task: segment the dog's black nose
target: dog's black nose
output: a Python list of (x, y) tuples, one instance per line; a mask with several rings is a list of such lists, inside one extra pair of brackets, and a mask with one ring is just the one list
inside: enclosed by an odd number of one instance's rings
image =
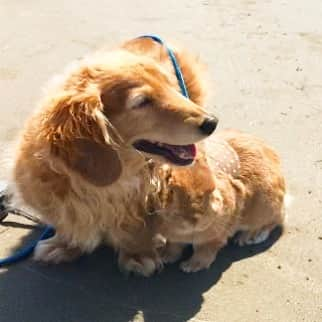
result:
[(199, 127), (202, 133), (206, 135), (208, 135), (212, 134), (215, 130), (217, 126), (218, 122), (218, 119), (214, 117), (207, 117), (202, 123)]

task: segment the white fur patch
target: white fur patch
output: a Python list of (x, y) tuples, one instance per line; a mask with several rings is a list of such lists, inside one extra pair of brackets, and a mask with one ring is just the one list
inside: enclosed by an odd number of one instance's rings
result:
[(269, 237), (270, 233), (270, 231), (268, 230), (263, 230), (254, 237), (250, 239), (245, 241), (245, 244), (248, 245), (253, 245), (258, 244), (263, 242)]

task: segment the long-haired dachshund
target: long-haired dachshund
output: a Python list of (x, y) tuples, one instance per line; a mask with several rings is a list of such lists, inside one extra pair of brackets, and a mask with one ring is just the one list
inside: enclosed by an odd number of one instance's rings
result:
[(179, 50), (174, 51), (182, 70), (191, 99), (187, 99), (181, 95), (171, 62), (164, 47), (150, 39), (134, 39), (111, 52), (99, 52), (73, 66), (53, 84), (38, 109), (24, 127), (18, 147), (13, 174), (17, 194), (24, 203), (39, 213), (45, 222), (56, 228), (56, 236), (38, 244), (34, 256), (36, 260), (55, 263), (72, 260), (83, 253), (92, 252), (100, 243), (107, 243), (117, 250), (119, 265), (124, 270), (149, 275), (161, 266), (161, 261), (154, 245), (152, 231), (147, 223), (149, 195), (154, 186), (151, 182), (151, 168), (147, 161), (150, 157), (159, 163), (167, 162), (179, 166), (186, 166), (193, 163), (197, 152), (195, 143), (209, 136), (216, 128), (217, 120), (206, 113), (202, 106), (204, 93), (199, 75), (199, 65), (196, 59)]
[(179, 259), (185, 243), (193, 244), (194, 255), (181, 266), (184, 271), (191, 272), (209, 267), (214, 260), (219, 249), (238, 231), (242, 231), (238, 240), (240, 244), (262, 242), (274, 227), (283, 223), (284, 181), (277, 154), (263, 142), (249, 135), (234, 131), (226, 131), (214, 136), (210, 147), (198, 142), (212, 134), (218, 121), (204, 110), (204, 87), (200, 75), (200, 65), (194, 57), (179, 49), (174, 51), (182, 70), (191, 99), (181, 95), (171, 62), (164, 47), (150, 39), (134, 39), (111, 52), (100, 52), (79, 63), (68, 71), (47, 94), (40, 107), (25, 126), (18, 147), (13, 175), (17, 193), (25, 203), (40, 213), (44, 220), (55, 227), (57, 235), (37, 245), (34, 258), (47, 262), (57, 262), (71, 260), (83, 253), (90, 252), (103, 242), (112, 246), (118, 253), (118, 259), (121, 269), (148, 276), (164, 264)]

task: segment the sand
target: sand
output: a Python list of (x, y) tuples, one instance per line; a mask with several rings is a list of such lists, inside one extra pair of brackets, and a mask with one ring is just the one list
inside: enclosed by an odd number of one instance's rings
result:
[[(0, 145), (2, 153), (14, 138), (41, 95), (41, 88), (51, 76), (62, 71), (66, 64), (104, 45), (112, 46), (126, 39), (147, 33), (157, 33), (168, 39), (173, 39), (190, 48), (207, 64), (210, 94), (207, 107), (220, 117), (220, 128), (233, 127), (253, 133), (265, 139), (279, 151), (287, 180), (289, 192), (295, 198), (288, 210), (288, 219), (284, 234), (279, 238), (275, 235), (266, 243), (257, 247), (240, 248), (230, 246), (223, 250), (209, 271), (189, 275), (179, 272), (177, 264), (167, 267), (161, 274), (149, 279), (124, 277), (117, 269), (115, 257), (109, 249), (103, 249), (71, 265), (44, 266), (27, 261), (0, 271), (0, 322), (52, 322), (144, 321), (163, 322), (196, 321), (229, 322), (299, 321), (314, 322), (322, 321), (322, 56), (322, 1), (275, 0), (247, 1), (220, 0), (216, 1), (134, 1), (126, 0), (112, 1), (56, 0), (32, 1), (1, 0), (0, 7), (0, 90), (1, 95), (0, 118)], [(0, 255), (8, 253), (13, 245), (18, 244), (31, 234), (28, 227), (12, 224), (17, 218), (9, 217), (6, 226), (0, 226)]]

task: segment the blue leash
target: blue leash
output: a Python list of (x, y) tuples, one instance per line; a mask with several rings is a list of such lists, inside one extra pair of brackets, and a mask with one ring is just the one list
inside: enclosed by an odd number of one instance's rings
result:
[(156, 35), (144, 35), (138, 38), (149, 38), (159, 43), (166, 48), (169, 57), (171, 61), (174, 68), (177, 80), (181, 90), (182, 95), (186, 97), (187, 98), (189, 98), (188, 90), (187, 89), (183, 75), (179, 64), (172, 49), (167, 46), (163, 40), (163, 39)]
[(2, 259), (0, 259), (0, 267), (6, 266), (17, 262), (31, 255), (39, 241), (47, 239), (53, 236), (55, 233), (54, 229), (50, 226), (46, 226), (44, 230), (38, 239), (32, 242), (14, 254)]
[[(0, 267), (6, 266), (17, 262), (31, 255), (39, 241), (47, 239), (54, 236), (55, 232), (54, 228), (50, 226), (45, 226), (45, 228), (37, 240), (33, 241), (29, 244), (17, 252), (12, 255), (2, 259), (0, 259)], [(174, 53), (172, 49), (167, 46), (163, 40), (159, 36), (155, 35), (144, 35), (138, 38), (149, 38), (157, 42), (166, 48), (169, 57), (172, 63), (180, 88), (182, 95), (189, 99), (188, 89), (187, 89), (182, 72)], [(3, 194), (0, 198), (0, 206), (0, 222), (6, 217), (9, 212), (12, 212), (12, 209), (7, 209), (4, 202), (7, 196)], [(29, 215), (23, 215), (17, 208), (14, 211), (15, 214), (24, 216), (32, 220), (33, 216)]]

